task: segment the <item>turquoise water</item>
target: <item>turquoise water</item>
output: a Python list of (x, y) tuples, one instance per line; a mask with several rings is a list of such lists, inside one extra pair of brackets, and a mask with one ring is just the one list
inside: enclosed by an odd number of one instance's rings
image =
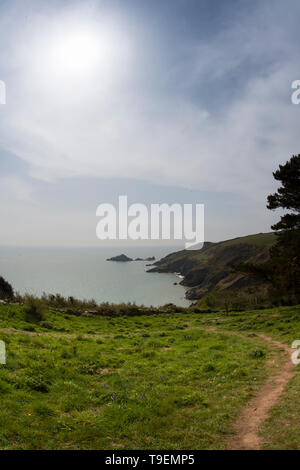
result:
[(173, 282), (181, 282), (175, 274), (147, 273), (146, 262), (133, 262), (125, 263), (107, 262), (106, 259), (123, 253), (132, 258), (153, 256), (160, 258), (171, 252), (176, 251), (172, 248), (159, 247), (149, 248), (69, 248), (24, 248), (0, 247), (0, 274), (12, 284), (16, 291), (40, 295), (44, 292), (53, 294), (59, 293), (65, 296), (72, 296), (82, 299), (94, 299), (99, 302), (110, 302), (114, 303), (127, 302), (134, 302), (138, 304), (158, 306), (171, 302), (182, 307), (190, 304), (185, 298), (185, 288), (179, 285), (175, 286)]

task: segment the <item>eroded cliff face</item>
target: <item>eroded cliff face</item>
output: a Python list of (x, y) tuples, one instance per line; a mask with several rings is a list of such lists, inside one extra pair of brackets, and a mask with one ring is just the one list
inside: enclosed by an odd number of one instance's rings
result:
[(189, 287), (185, 296), (191, 300), (197, 300), (209, 292), (215, 289), (242, 289), (251, 285), (257, 284), (256, 280), (242, 274), (232, 273), (232, 267), (237, 264), (243, 262), (262, 263), (268, 260), (269, 254), (269, 250), (275, 240), (275, 235), (271, 233), (265, 234), (258, 234), (217, 243), (205, 243), (201, 250), (193, 250), (189, 251), (185, 250), (171, 254), (157, 262), (149, 272), (172, 272), (179, 273), (185, 277), (180, 284)]

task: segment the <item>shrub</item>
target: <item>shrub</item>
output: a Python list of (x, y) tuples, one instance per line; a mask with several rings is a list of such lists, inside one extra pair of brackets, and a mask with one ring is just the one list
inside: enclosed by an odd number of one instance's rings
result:
[(42, 300), (28, 294), (25, 298), (25, 316), (27, 321), (33, 321), (40, 322), (45, 320), (46, 316), (46, 310), (44, 302)]
[(14, 292), (12, 287), (1, 275), (0, 277), (0, 299), (9, 299), (13, 298), (14, 294)]
[(214, 291), (204, 296), (198, 303), (198, 307), (202, 313), (209, 313), (213, 311), (225, 311), (227, 314), (230, 311), (243, 311), (252, 308), (260, 308), (266, 304), (267, 300), (266, 296), (263, 290), (261, 292), (258, 288), (254, 289), (249, 288), (246, 290), (222, 290)]

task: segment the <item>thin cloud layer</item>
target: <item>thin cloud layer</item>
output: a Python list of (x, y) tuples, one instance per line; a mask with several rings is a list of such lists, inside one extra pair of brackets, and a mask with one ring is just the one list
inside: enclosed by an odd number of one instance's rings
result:
[[(295, 13), (300, 11), (298, 4), (293, 1), (283, 7), (281, 2), (274, 1), (271, 8), (261, 7), (248, 11), (232, 11), (232, 17), (214, 37), (194, 39), (179, 37), (176, 44), (167, 45), (165, 41), (168, 37), (165, 31), (152, 31), (152, 35), (159, 36), (163, 45), (160, 50), (149, 41), (149, 31), (144, 34), (124, 15), (114, 18), (114, 12), (107, 12), (101, 17), (101, 2), (91, 10), (78, 6), (74, 9), (67, 7), (37, 13), (33, 10), (28, 12), (29, 23), (23, 28), (24, 17), (16, 19), (15, 27), (8, 28), (6, 40), (11, 58), (7, 58), (8, 104), (6, 110), (1, 112), (0, 142), (3, 147), (28, 162), (33, 177), (50, 179), (78, 176), (127, 177), (206, 190), (253, 192), (253, 180), (257, 191), (267, 191), (270, 186), (270, 171), (280, 162), (298, 150), (298, 109), (290, 104), (290, 83), (297, 78), (299, 54), (296, 47), (297, 22)], [(90, 64), (84, 53), (78, 57), (79, 64), (65, 64), (59, 51), (80, 29), (81, 24), (83, 37), (87, 31), (91, 35), (89, 46), (98, 41), (99, 57), (95, 51), (95, 62)], [(143, 68), (148, 59), (153, 62), (150, 86), (143, 72)], [(283, 10), (291, 12), (285, 18), (282, 14)], [(174, 84), (174, 69), (178, 82)], [(178, 56), (173, 52), (178, 46)]]
[[(266, 214), (265, 197), (275, 188), (271, 174), (278, 164), (299, 152), (299, 107), (291, 104), (291, 83), (300, 78), (298, 38), (299, 2), (295, 0), (264, 2), (255, 1), (248, 5), (244, 1), (170, 0), (159, 2), (135, 0), (121, 1), (55, 1), (48, 2), (11, 0), (0, 5), (0, 78), (7, 84), (7, 104), (0, 107), (0, 149), (1, 195), (6, 202), (0, 209), (0, 214), (6, 221), (0, 242), (19, 243), (18, 224), (22, 224), (25, 243), (95, 243), (95, 207), (102, 202), (109, 202), (119, 194), (122, 177), (129, 188), (135, 188), (134, 201), (150, 200), (160, 191), (168, 202), (178, 202), (188, 194), (178, 188), (190, 189), (195, 202), (205, 202), (207, 209), (207, 238), (213, 240), (269, 229), (277, 214)], [(81, 207), (82, 194), (88, 194), (91, 186), (95, 194)], [(97, 192), (97, 182), (108, 191)], [(53, 226), (60, 226), (60, 232), (53, 235)], [(52, 195), (59, 192), (59, 201)]]

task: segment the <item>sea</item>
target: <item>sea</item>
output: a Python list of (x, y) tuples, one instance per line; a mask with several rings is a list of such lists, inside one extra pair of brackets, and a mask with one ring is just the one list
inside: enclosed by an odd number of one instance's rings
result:
[(28, 293), (39, 296), (44, 293), (51, 294), (59, 293), (64, 296), (71, 296), (81, 299), (94, 299), (100, 303), (105, 302), (116, 303), (129, 302), (147, 306), (160, 306), (170, 303), (180, 306), (187, 306), (191, 303), (185, 299), (186, 289), (178, 283), (182, 280), (176, 273), (148, 273), (150, 263), (142, 261), (126, 262), (113, 262), (105, 261), (109, 258), (123, 253), (132, 258), (145, 258), (153, 256), (158, 260), (177, 249), (173, 247), (131, 247), (116, 247), (62, 248), (53, 247), (49, 248), (39, 247), (0, 247), (0, 275), (10, 282), (16, 291), (22, 294)]

